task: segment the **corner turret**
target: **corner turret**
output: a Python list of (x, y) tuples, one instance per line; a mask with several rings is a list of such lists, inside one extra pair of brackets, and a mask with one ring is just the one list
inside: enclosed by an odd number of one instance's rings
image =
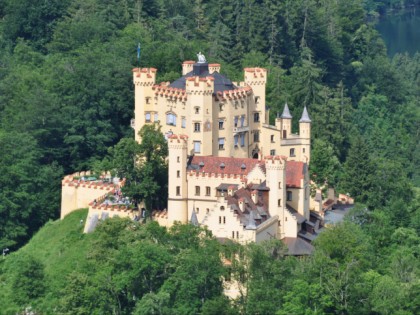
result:
[(281, 120), (281, 137), (282, 139), (286, 139), (291, 133), (292, 127), (292, 116), (288, 107), (288, 105), (286, 101), (283, 111), (283, 112), (280, 118)]
[(299, 121), (299, 135), (303, 142), (302, 143), (302, 155), (303, 159), (300, 160), (307, 162), (308, 164), (310, 160), (310, 149), (311, 127), (311, 120), (308, 113), (306, 106), (305, 106), (301, 117)]

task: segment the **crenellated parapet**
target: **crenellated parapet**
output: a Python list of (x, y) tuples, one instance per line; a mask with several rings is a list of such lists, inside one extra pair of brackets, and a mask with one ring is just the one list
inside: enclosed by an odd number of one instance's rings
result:
[(151, 86), (155, 84), (156, 78), (157, 69), (153, 68), (135, 68), (132, 70), (133, 74), (133, 83), (138, 86)]
[(265, 159), (265, 166), (267, 170), (284, 170), (286, 166), (287, 157), (285, 156), (266, 156)]
[(173, 88), (166, 85), (154, 85), (153, 88), (154, 92), (156, 96), (164, 97), (173, 100), (186, 101), (187, 99), (187, 94), (185, 90), (177, 88)]
[(186, 94), (205, 95), (212, 95), (214, 90), (214, 78), (210, 76), (205, 77), (201, 77), (195, 76), (194, 77), (190, 77), (186, 78)]
[(257, 68), (245, 68), (244, 71), (244, 79), (246, 83), (252, 86), (259, 85), (265, 85), (267, 81), (267, 70), (263, 68), (259, 68), (255, 67)]

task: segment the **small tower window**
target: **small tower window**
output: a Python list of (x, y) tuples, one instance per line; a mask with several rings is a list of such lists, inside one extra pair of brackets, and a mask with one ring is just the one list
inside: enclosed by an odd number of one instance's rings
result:
[(180, 196), (180, 186), (176, 186), (176, 196)]
[(223, 130), (224, 128), (224, 120), (219, 120), (218, 125), (219, 123), (219, 130)]
[(305, 148), (303, 148), (302, 151), (302, 153), (305, 153)]
[(199, 107), (195, 107), (195, 114), (199, 114), (200, 112), (200, 108)]
[(290, 157), (295, 157), (295, 150), (296, 149), (292, 148), (290, 150)]
[(271, 135), (270, 137), (271, 143), (272, 143), (276, 142), (274, 140), (274, 135)]
[(151, 115), (148, 111), (145, 115), (145, 120), (146, 122), (150, 122), (151, 120)]
[(150, 104), (151, 98), (152, 97), (147, 97), (145, 98), (146, 104)]
[(257, 112), (255, 113), (254, 114), (254, 122), (259, 122), (260, 120), (260, 116), (258, 112)]
[(278, 207), (281, 207), (281, 199), (278, 199)]
[(206, 188), (206, 196), (210, 196), (211, 190), (211, 189), (208, 185)]
[(194, 141), (194, 153), (200, 153), (201, 151), (201, 142), (199, 141)]
[(218, 141), (219, 146), (219, 150), (224, 150), (225, 138), (219, 138)]
[(181, 126), (182, 128), (186, 128), (186, 119), (187, 118), (183, 117), (181, 119)]
[(254, 142), (259, 142), (259, 131), (255, 131), (254, 134)]
[(225, 209), (224, 205), (223, 207), (222, 205), (220, 208), (221, 211), (224, 211)]
[(181, 157), (177, 156), (177, 162), (180, 163), (180, 158)]
[(177, 174), (177, 178), (180, 178), (180, 171), (178, 169)]
[(293, 198), (292, 191), (287, 191), (287, 201), (292, 201)]
[(196, 196), (200, 196), (200, 186), (195, 186), (195, 194)]

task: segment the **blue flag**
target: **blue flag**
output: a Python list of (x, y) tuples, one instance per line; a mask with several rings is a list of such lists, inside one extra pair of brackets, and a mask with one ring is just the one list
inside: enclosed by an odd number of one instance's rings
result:
[(137, 55), (138, 63), (140, 60), (140, 55), (141, 49), (140, 44), (139, 42), (137, 49)]

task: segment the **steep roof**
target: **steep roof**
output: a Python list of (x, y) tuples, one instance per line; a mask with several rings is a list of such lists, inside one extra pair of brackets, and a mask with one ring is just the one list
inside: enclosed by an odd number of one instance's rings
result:
[(288, 237), (286, 237), (282, 239), (283, 243), (288, 247), (288, 255), (299, 256), (307, 255), (311, 255), (314, 249), (312, 245), (298, 237), (296, 238)]
[(283, 111), (283, 112), (281, 116), (281, 118), (286, 119), (292, 119), (292, 116), (288, 107), (288, 105), (286, 101)]
[(301, 185), (301, 180), (305, 178), (304, 177), (307, 171), (305, 163), (298, 161), (287, 161), (286, 168), (286, 183), (287, 187), (294, 188), (302, 188)]
[(176, 88), (184, 90), (186, 89), (186, 78), (197, 76), (202, 77), (214, 77), (214, 93), (221, 92), (228, 90), (233, 90), (237, 89), (230, 79), (224, 76), (217, 72), (210, 73), (208, 69), (208, 64), (197, 64), (193, 64), (196, 69), (179, 78), (171, 83), (168, 87)]
[(300, 120), (298, 121), (300, 122), (307, 123), (311, 123), (311, 119), (310, 119), (306, 106), (305, 106)]

